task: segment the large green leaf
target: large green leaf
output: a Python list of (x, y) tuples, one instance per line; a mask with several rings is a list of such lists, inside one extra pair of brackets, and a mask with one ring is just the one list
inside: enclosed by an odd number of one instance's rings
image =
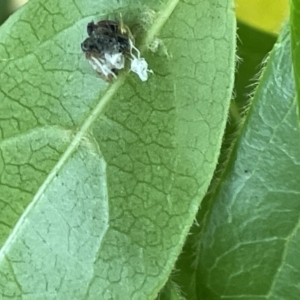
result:
[[(166, 282), (209, 183), (216, 165), (227, 116), (233, 81), (235, 26), (231, 0), (151, 1), (44, 1), (33, 0), (11, 17), (0, 29), (0, 201), (0, 299), (152, 299)], [(97, 77), (82, 55), (80, 45), (86, 34), (86, 24), (90, 21), (117, 17), (121, 12), (126, 23), (133, 24), (133, 33), (138, 33), (137, 42), (154, 73), (144, 84), (134, 74), (125, 72), (112, 84), (107, 84)], [(152, 53), (146, 48), (157, 37), (161, 48)]]
[(297, 105), (290, 47), (290, 33), (287, 26), (281, 35), (271, 54), (256, 91), (248, 115), (217, 188), (200, 211), (199, 221), (202, 226), (200, 231), (195, 227), (187, 248), (195, 253), (193, 259), (196, 266), (190, 280), (199, 299), (299, 299), (299, 249), (300, 237), (299, 233), (300, 187), (299, 183), (300, 165), (300, 133), (297, 114)]

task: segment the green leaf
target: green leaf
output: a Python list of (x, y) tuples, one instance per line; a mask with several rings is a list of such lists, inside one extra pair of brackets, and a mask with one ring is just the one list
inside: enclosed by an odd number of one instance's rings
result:
[(300, 2), (296, 0), (291, 0), (290, 3), (290, 13), (291, 19), (290, 23), (291, 27), (291, 36), (292, 50), (293, 66), (295, 75), (295, 79), (297, 91), (298, 108), (300, 113), (300, 41), (299, 43), (300, 37)]
[(300, 145), (294, 78), (292, 68), (289, 30), (287, 25), (272, 52), (255, 93), (248, 115), (219, 184), (214, 193), (201, 211), (202, 231), (194, 236), (194, 248), (198, 251), (193, 258), (197, 265), (194, 278), (196, 282), (195, 288), (199, 299), (263, 299), (298, 299), (299, 291), (299, 250), (300, 236), (298, 231), (300, 203), (299, 199)]
[[(167, 280), (210, 181), (218, 158), (229, 106), (234, 73), (235, 23), (231, 1), (218, 0), (122, 1), (47, 1), (31, 0), (0, 28), (0, 201), (0, 299), (153, 299)], [(93, 72), (80, 50), (80, 44), (86, 36), (86, 24), (92, 20), (115, 19), (121, 14), (136, 36), (137, 43), (154, 74), (143, 84), (135, 74), (125, 71), (111, 84), (105, 83)], [(158, 41), (159, 47), (155, 53), (148, 49), (153, 41)]]

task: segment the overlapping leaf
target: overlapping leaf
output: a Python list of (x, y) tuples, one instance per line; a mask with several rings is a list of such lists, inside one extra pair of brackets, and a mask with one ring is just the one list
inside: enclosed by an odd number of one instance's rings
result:
[(186, 270), (190, 279), (190, 294), (199, 299), (251, 299), (298, 299), (299, 291), (299, 216), (300, 203), (299, 199), (300, 145), (297, 105), (290, 47), (290, 30), (286, 27), (274, 48), (261, 78), (244, 125), (218, 187), (203, 208), (200, 221), (203, 226), (201, 232), (195, 228), (194, 236), (189, 242), (189, 255), (184, 254), (178, 267), (182, 266), (186, 257), (192, 257), (195, 268)]

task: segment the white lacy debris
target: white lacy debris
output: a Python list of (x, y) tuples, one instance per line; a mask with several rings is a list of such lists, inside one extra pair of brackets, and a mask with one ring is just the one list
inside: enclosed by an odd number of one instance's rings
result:
[[(121, 52), (112, 54), (106, 52), (103, 57), (99, 58), (91, 55), (89, 61), (92, 66), (94, 70), (108, 78), (110, 76), (117, 78), (117, 76), (114, 70), (119, 70), (125, 68), (125, 55)], [(130, 70), (138, 75), (143, 82), (148, 80), (148, 73), (153, 73), (153, 71), (148, 69), (148, 64), (145, 59), (140, 56), (140, 51), (134, 46), (133, 42), (129, 39), (131, 62)], [(133, 51), (135, 51), (136, 55), (133, 54)]]
[(121, 52), (119, 53), (112, 54), (106, 53), (105, 54), (106, 63), (111, 66), (112, 69), (123, 69), (125, 65), (125, 58), (124, 56)]
[[(130, 48), (130, 54), (132, 58), (131, 61), (131, 71), (137, 74), (142, 81), (147, 81), (148, 77), (148, 73), (153, 73), (153, 71), (148, 69), (148, 64), (144, 58), (140, 57), (140, 51), (134, 46), (132, 41), (129, 38)], [(133, 50), (135, 50), (137, 54), (137, 56), (134, 55), (132, 51)]]
[(93, 56), (91, 56), (89, 61), (93, 68), (95, 70), (106, 77), (107, 77), (110, 75), (111, 75), (115, 78), (117, 78), (116, 74), (112, 71), (112, 69), (111, 64), (108, 63), (106, 59), (97, 58)]

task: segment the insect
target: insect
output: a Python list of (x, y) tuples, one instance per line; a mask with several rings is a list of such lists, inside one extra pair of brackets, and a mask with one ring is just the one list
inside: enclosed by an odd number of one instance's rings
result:
[(133, 39), (129, 29), (124, 24), (109, 20), (103, 20), (95, 24), (93, 21), (87, 24), (87, 32), (88, 36), (81, 45), (82, 50), (93, 67), (104, 80), (109, 81), (116, 77), (120, 69), (124, 68), (125, 62), (125, 54), (130, 53), (130, 43), (129, 39)]
[[(111, 82), (113, 78), (116, 78), (118, 74), (118, 70), (125, 68), (125, 58), (128, 56), (131, 62), (130, 70), (138, 75), (142, 81), (146, 81), (148, 78), (148, 73), (154, 73), (148, 69), (148, 64), (145, 59), (140, 56), (140, 52), (134, 45), (134, 39), (128, 27), (122, 22), (117, 22), (109, 20), (102, 20), (97, 23), (91, 22), (87, 24), (87, 31), (88, 37), (81, 43), (81, 48), (89, 62), (99, 75), (107, 82)], [(133, 53), (134, 50), (136, 54)]]

